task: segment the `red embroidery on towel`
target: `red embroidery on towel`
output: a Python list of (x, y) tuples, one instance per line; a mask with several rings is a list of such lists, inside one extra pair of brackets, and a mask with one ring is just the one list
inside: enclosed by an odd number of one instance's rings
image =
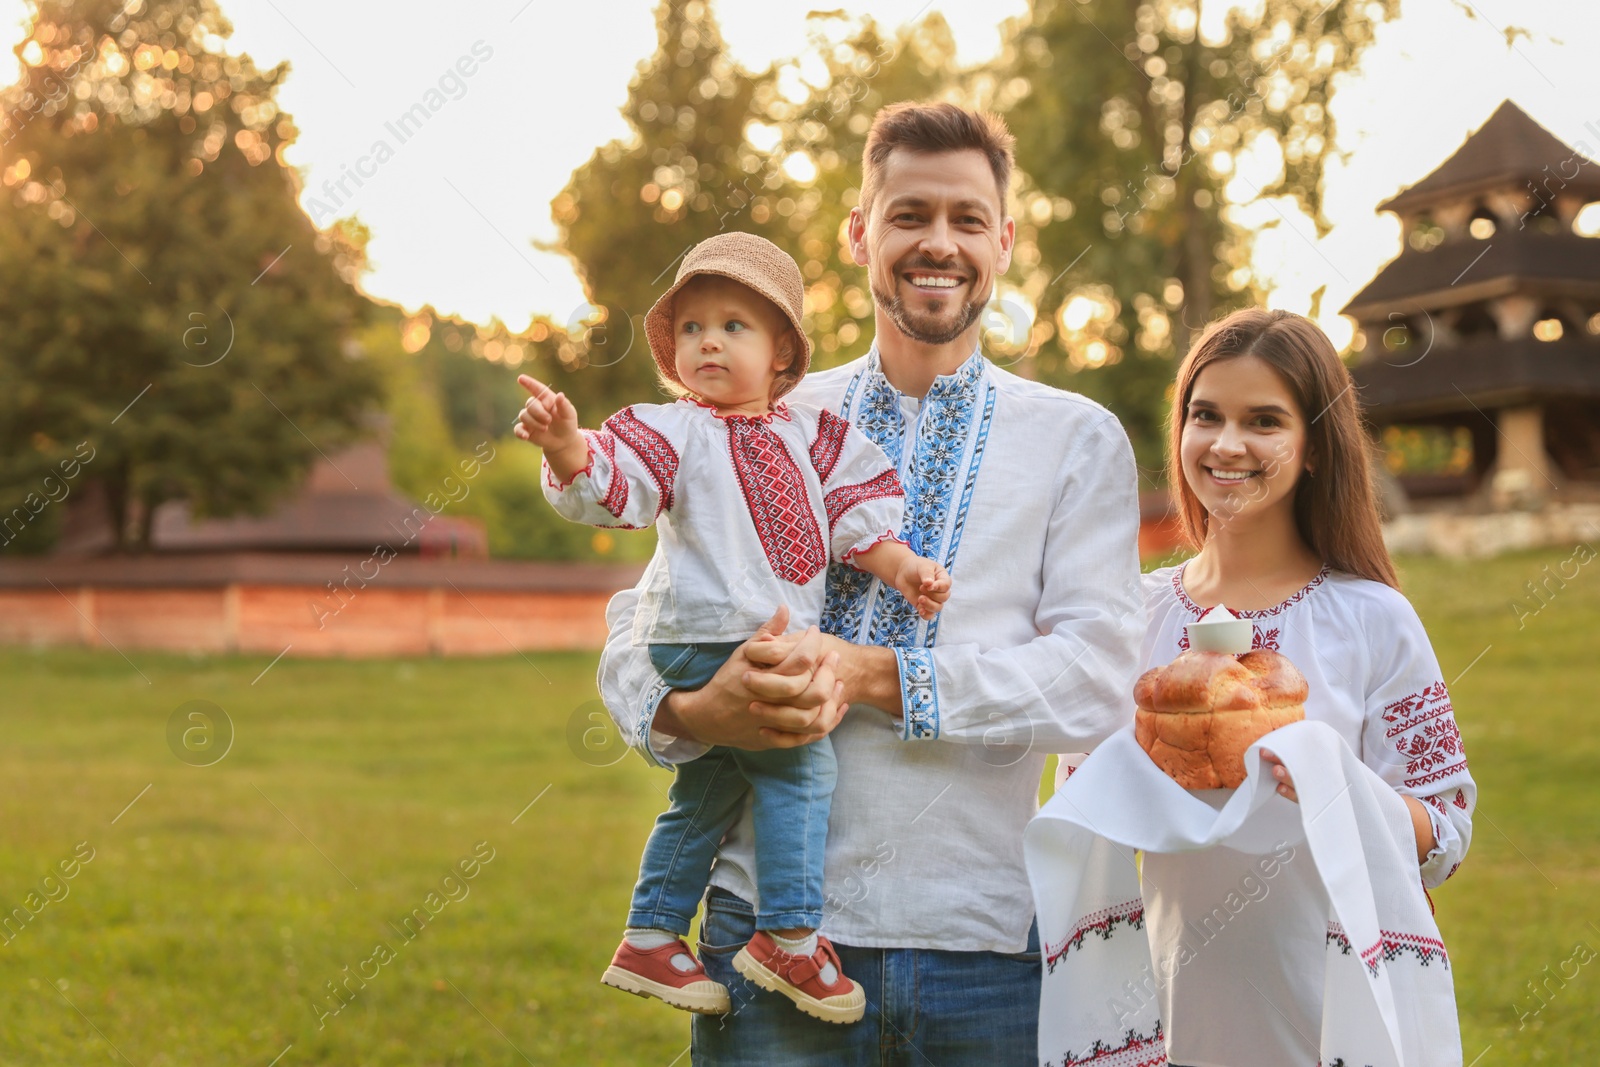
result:
[(1103, 940), (1109, 940), (1117, 926), (1125, 924), (1134, 929), (1144, 928), (1144, 908), (1142, 900), (1137, 898), (1090, 913), (1080, 918), (1062, 941), (1053, 946), (1045, 945), (1045, 959), (1047, 970), (1053, 972), (1057, 964), (1073, 949), (1080, 949), (1086, 936), (1092, 932)]

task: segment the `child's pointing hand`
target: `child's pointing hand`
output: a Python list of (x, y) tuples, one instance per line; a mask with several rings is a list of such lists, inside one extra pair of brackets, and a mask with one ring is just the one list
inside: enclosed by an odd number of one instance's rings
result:
[(576, 409), (564, 394), (553, 391), (547, 385), (528, 375), (520, 375), (517, 382), (530, 394), (513, 427), (514, 436), (540, 447), (553, 474), (563, 483), (568, 482), (587, 465), (588, 443), (579, 430)]
[(563, 393), (558, 393), (531, 376), (521, 375), (517, 381), (530, 394), (512, 430), (516, 436), (547, 449), (566, 445), (579, 436), (577, 414), (575, 408)]

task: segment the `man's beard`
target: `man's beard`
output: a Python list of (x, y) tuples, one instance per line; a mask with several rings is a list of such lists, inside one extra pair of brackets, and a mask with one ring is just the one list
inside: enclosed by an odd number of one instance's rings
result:
[[(899, 296), (883, 292), (869, 277), (869, 286), (875, 302), (888, 315), (899, 331), (914, 341), (928, 345), (944, 345), (956, 340), (977, 321), (987, 303), (987, 298), (968, 302), (962, 306), (947, 326), (934, 318), (935, 313), (916, 312), (906, 306), (906, 302)], [(895, 276), (898, 280), (901, 272), (897, 271)]]

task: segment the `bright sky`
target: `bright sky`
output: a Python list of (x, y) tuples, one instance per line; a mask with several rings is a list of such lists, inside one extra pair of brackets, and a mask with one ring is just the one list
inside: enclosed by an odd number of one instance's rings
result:
[[(539, 313), (567, 323), (586, 309), (580, 282), (564, 256), (532, 248), (557, 236), (549, 202), (597, 146), (628, 132), (618, 110), (636, 65), (655, 47), (654, 0), (494, 0), (443, 7), (432, 0), (391, 0), (381, 6), (313, 0), (221, 0), (236, 29), (229, 49), (248, 52), (263, 67), (287, 59), (293, 68), (278, 98), (303, 131), (289, 156), (308, 176), (304, 206), (319, 223), (354, 213), (373, 230), (367, 292), (414, 308), (426, 303), (479, 322), (496, 316), (517, 331)], [(1274, 288), (1272, 305), (1307, 311), (1312, 290), (1327, 284), (1322, 322), (1342, 347), (1351, 330), (1334, 312), (1400, 249), (1397, 223), (1374, 214), (1374, 205), (1435, 167), (1508, 96), (1564, 140), (1600, 153), (1600, 66), (1592, 59), (1600, 34), (1600, 5), (1562, 0), (1472, 0), (1473, 19), (1453, 0), (1403, 0), (1402, 19), (1382, 30), (1361, 71), (1334, 98), (1342, 145), (1351, 155), (1329, 174), (1327, 213), (1336, 227), (1325, 240), (1287, 205), (1256, 204), (1251, 220), (1285, 219), (1260, 237), (1255, 262)], [(804, 45), (805, 16), (816, 0), (712, 0), (734, 57), (751, 69), (791, 56)], [(998, 51), (1000, 21), (1025, 10), (1027, 0), (852, 0), (844, 7), (892, 27), (936, 9), (954, 26), (964, 64), (981, 62)], [(441, 83), (448, 102), (403, 142), (387, 127)], [(347, 166), (370, 174), (359, 189), (347, 180), (344, 193), (323, 191)], [(22, 0), (0, 0), (0, 25), (21, 25)], [(1500, 29), (1514, 22), (1532, 33), (1509, 50)], [(380, 137), (395, 149), (381, 164), (365, 157)], [(471, 77), (449, 74), (463, 56)], [(1098, 191), (1062, 191), (1080, 201)]]

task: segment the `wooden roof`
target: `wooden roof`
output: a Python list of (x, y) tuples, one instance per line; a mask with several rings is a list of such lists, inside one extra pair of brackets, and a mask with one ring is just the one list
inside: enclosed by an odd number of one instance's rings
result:
[(1408, 248), (1386, 266), (1340, 310), (1360, 321), (1383, 321), (1389, 313), (1413, 314), (1519, 292), (1551, 296), (1600, 296), (1600, 240), (1568, 232), (1544, 233), (1526, 229), (1499, 232), (1489, 239), (1448, 241), (1426, 252)]
[[(416, 503), (396, 491), (391, 484), (382, 442), (364, 440), (313, 464), (303, 485), (262, 515), (245, 514), (219, 518), (194, 518), (188, 501), (174, 500), (159, 505), (151, 521), (151, 551), (183, 553), (276, 551), (283, 552), (369, 552), (379, 543), (398, 553), (450, 554), (474, 557), (488, 556), (486, 533), (482, 520), (451, 515), (447, 491), (471, 492), (470, 480), (458, 476), (451, 487), (442, 486), (428, 499)], [(54, 551), (58, 555), (92, 555), (112, 550), (114, 538), (103, 499), (89, 492), (73, 498), (64, 532)]]
[(1600, 399), (1600, 341), (1579, 334), (1548, 343), (1529, 338), (1508, 341), (1493, 337), (1471, 338), (1452, 348), (1427, 351), (1423, 356), (1398, 357), (1392, 364), (1378, 357), (1351, 368), (1367, 417), (1379, 426), (1409, 419), (1461, 412), (1471, 413), (1473, 405), (1486, 412), (1499, 407), (1563, 399)]
[(1379, 206), (1380, 210), (1409, 213), (1424, 210), (1438, 203), (1462, 200), (1501, 187), (1525, 188), (1530, 180), (1536, 189), (1579, 194), (1590, 200), (1600, 199), (1600, 167), (1546, 130), (1510, 100), (1504, 100), (1484, 125), (1468, 137), (1458, 150), (1430, 174)]

